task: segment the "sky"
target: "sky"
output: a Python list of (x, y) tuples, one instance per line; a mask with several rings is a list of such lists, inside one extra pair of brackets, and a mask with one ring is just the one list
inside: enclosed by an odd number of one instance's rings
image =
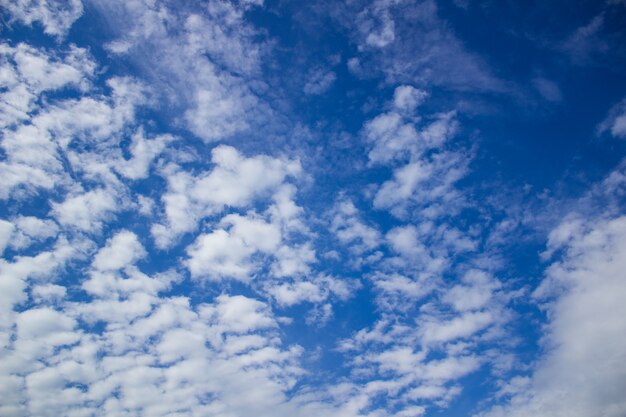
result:
[(622, 0), (530, 1), (422, 0), (287, 1), (283, 0), (0, 0), (0, 416), (424, 417), (626, 417), (626, 3)]

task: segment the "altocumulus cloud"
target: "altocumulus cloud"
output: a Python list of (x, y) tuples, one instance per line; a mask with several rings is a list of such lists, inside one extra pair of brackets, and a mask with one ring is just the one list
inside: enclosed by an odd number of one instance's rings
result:
[(558, 5), (478, 5), (474, 2), (382, 0), (349, 2), (205, 1), (0, 0), (2, 23), (0, 57), (0, 416), (23, 416), (410, 417), (421, 416), (626, 416), (626, 309), (626, 204), (626, 131), (624, 57), (623, 2), (602, 2), (579, 9), (581, 16), (544, 20)]

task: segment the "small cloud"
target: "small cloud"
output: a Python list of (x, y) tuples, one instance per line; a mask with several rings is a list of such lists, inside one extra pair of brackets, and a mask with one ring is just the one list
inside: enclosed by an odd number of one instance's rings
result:
[(612, 108), (605, 120), (601, 122), (597, 129), (598, 134), (602, 134), (608, 131), (614, 137), (622, 139), (626, 139), (626, 99), (624, 99)]
[(532, 80), (533, 86), (545, 100), (552, 102), (558, 102), (562, 101), (562, 94), (560, 89), (557, 83), (548, 79), (541, 77), (537, 77)]
[(604, 40), (599, 37), (599, 33), (602, 31), (604, 24), (604, 14), (601, 13), (593, 18), (589, 23), (576, 29), (562, 44), (562, 49), (570, 58), (575, 64), (584, 64), (590, 61), (593, 55), (601, 54), (607, 51), (609, 47)]
[(332, 71), (327, 71), (321, 68), (319, 68), (314, 70), (310, 73), (309, 78), (303, 89), (304, 93), (308, 95), (320, 95), (328, 91), (335, 81), (336, 79), (336, 74)]

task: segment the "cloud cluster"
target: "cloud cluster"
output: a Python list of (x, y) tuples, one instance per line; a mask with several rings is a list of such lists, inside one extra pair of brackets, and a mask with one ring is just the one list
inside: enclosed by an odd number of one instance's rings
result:
[(255, 2), (209, 2), (199, 10), (188, 7), (176, 7), (168, 1), (134, 1), (96, 2), (91, 2), (108, 24), (114, 39), (108, 43), (108, 49), (121, 58), (130, 60), (159, 91), (160, 98), (169, 103), (163, 109), (174, 110), (174, 114), (167, 115), (182, 122), (187, 129), (206, 142), (217, 141), (250, 131), (253, 123), (271, 120), (271, 108), (257, 94), (267, 88), (259, 77), (261, 73), (261, 58), (267, 46), (257, 40), (260, 35), (244, 20), (244, 14), (250, 7), (256, 7)]
[[(504, 92), (506, 87), (478, 56), (468, 50), (439, 15), (435, 1), (360, 0), (330, 7), (333, 22), (340, 22), (343, 50), (311, 63), (289, 95), (276, 74), (299, 67), (288, 59), (309, 63), (307, 52), (294, 58), (274, 36), (285, 27), (284, 4), (266, 6), (259, 0), (190, 2), (159, 0), (100, 1), (0, 0), (10, 37), (0, 44), (0, 397), (1, 416), (107, 416), (412, 417), (439, 413), (464, 394), (470, 377), (487, 392), (477, 416), (623, 416), (626, 385), (624, 327), (626, 219), (623, 213), (626, 179), (626, 161), (593, 188), (545, 235), (539, 286), (519, 282), (513, 262), (527, 262), (525, 247), (502, 263), (500, 246), (512, 247), (519, 231), (515, 217), (499, 211), (469, 184), (474, 149), (466, 142), (462, 107), (440, 101), (441, 91)], [(519, 315), (537, 306), (546, 314), (540, 348), (527, 363), (517, 355)], [(624, 102), (615, 106), (596, 130), (620, 139), (626, 135)], [(583, 56), (604, 22), (600, 17), (573, 34), (570, 53)], [(335, 124), (330, 113), (316, 120), (317, 97), (331, 91), (345, 115)], [(562, 100), (560, 84), (536, 75), (531, 86), (549, 102)], [(71, 27), (86, 20), (98, 30), (98, 42)], [(349, 140), (346, 154), (328, 155), (337, 150), (325, 135)], [(370, 83), (369, 99), (355, 91)], [(278, 26), (261, 29), (267, 18)]]
[(21, 0), (17, 1), (3, 0), (0, 3), (5, 10), (10, 14), (11, 21), (18, 21), (23, 24), (30, 25), (36, 22), (43, 26), (44, 33), (60, 38), (66, 35), (73, 23), (80, 18), (83, 12), (83, 5), (81, 0), (72, 0), (68, 1), (56, 0)]
[[(367, 276), (374, 292), (379, 315), (373, 326), (361, 329), (340, 343), (340, 350), (351, 357), (352, 378), (361, 384), (355, 389), (372, 404), (379, 398), (394, 399), (388, 404), (402, 404), (396, 411), (390, 405), (386, 412), (390, 415), (422, 415), (433, 407), (444, 407), (463, 391), (459, 380), (484, 367), (494, 360), (485, 353), (499, 345), (506, 332), (504, 328), (511, 314), (507, 306), (510, 295), (491, 270), (478, 268), (458, 268), (456, 259), (467, 254), (476, 255), (480, 240), (473, 234), (458, 228), (454, 223), (455, 210), (466, 205), (461, 199), (463, 193), (454, 184), (466, 174), (467, 154), (448, 149), (457, 131), (455, 112), (421, 116), (417, 111), (428, 97), (427, 93), (409, 85), (400, 85), (395, 91), (384, 112), (365, 122), (361, 135), (368, 144), (369, 169), (387, 168), (391, 179), (373, 185), (369, 204), (375, 209), (389, 211), (398, 221), (383, 234), (384, 226), (366, 223), (363, 213), (348, 199), (339, 200), (333, 211), (331, 230), (345, 250), (344, 257), (357, 259), (350, 264), (359, 269), (366, 265), (371, 272)], [(457, 277), (451, 282), (446, 282), (449, 275)]]

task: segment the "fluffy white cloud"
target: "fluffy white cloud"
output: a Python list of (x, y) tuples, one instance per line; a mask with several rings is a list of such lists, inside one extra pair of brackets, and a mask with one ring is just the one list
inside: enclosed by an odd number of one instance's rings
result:
[(26, 25), (30, 25), (37, 21), (43, 26), (45, 34), (61, 37), (65, 35), (72, 25), (83, 13), (83, 6), (81, 0), (20, 0), (16, 1), (6, 0), (2, 0), (0, 3), (4, 8), (10, 12), (12, 20), (17, 20)]
[(558, 230), (572, 230), (567, 239), (552, 243), (565, 251), (563, 257), (548, 268), (546, 277), (534, 295), (540, 299), (549, 296), (545, 305), (550, 317), (543, 343), (547, 353), (537, 363), (530, 379), (515, 389), (510, 389), (512, 396), (504, 405), (495, 406), (481, 416), (509, 416), (520, 417), (541, 415), (582, 417), (591, 415), (620, 416), (626, 412), (626, 404), (623, 393), (626, 388), (626, 375), (623, 364), (626, 359), (626, 339), (616, 336), (626, 334), (624, 298), (626, 294), (626, 282), (623, 271), (626, 266), (626, 217), (618, 217), (577, 223), (577, 227), (561, 225)]
[(134, 233), (124, 230), (117, 233), (111, 238), (107, 242), (106, 246), (98, 251), (94, 258), (92, 265), (95, 269), (102, 271), (113, 270), (117, 270), (133, 263), (146, 255), (146, 253), (137, 236)]
[(27, 279), (49, 281), (55, 278), (54, 272), (63, 266), (82, 249), (80, 241), (70, 243), (64, 238), (59, 238), (52, 249), (48, 251), (42, 251), (33, 256), (15, 256), (11, 261), (0, 259), (0, 310), (2, 314), (0, 318), (0, 327), (10, 326), (12, 318), (12, 311), (14, 306), (27, 300)]
[[(252, 27), (246, 21), (244, 14), (251, 4), (224, 2), (211, 2), (206, 4), (201, 12), (189, 12), (184, 8), (174, 8), (164, 2), (136, 1), (116, 1), (113, 6), (95, 2), (93, 5), (105, 19), (116, 23), (110, 27), (115, 39), (109, 43), (109, 50), (132, 59), (148, 78), (163, 91), (163, 99), (170, 102), (170, 106), (180, 114), (187, 128), (206, 142), (212, 142), (227, 138), (250, 129), (251, 121), (259, 119), (270, 120), (272, 111), (257, 95), (254, 86), (263, 90), (263, 83), (257, 80), (261, 56), (265, 47)], [(152, 51), (161, 51), (156, 56)]]
[(39, 242), (56, 236), (60, 230), (58, 226), (53, 220), (45, 220), (31, 216), (20, 216), (14, 219), (15, 231), (12, 235), (10, 234), (6, 237), (11, 239), (10, 244), (14, 248), (19, 249), (27, 247), (36, 242)]
[(108, 219), (119, 209), (119, 205), (116, 196), (111, 190), (103, 189), (98, 189), (67, 197), (62, 203), (52, 203), (52, 213), (62, 226), (74, 227), (82, 231), (91, 232), (99, 232), (102, 228), (104, 221)]
[(5, 220), (0, 220), (0, 256), (3, 254), (5, 249), (9, 243), (15, 226), (12, 223)]
[(150, 165), (155, 158), (166, 148), (168, 144), (174, 141), (174, 137), (170, 135), (159, 135), (151, 139), (146, 138), (142, 129), (132, 136), (132, 141), (129, 149), (131, 157), (118, 163), (114, 164), (114, 168), (123, 176), (132, 180), (141, 179), (148, 177)]
[(212, 160), (215, 165), (212, 170), (193, 176), (171, 165), (164, 173), (168, 182), (168, 192), (163, 195), (167, 224), (154, 226), (152, 231), (158, 246), (165, 247), (172, 243), (178, 234), (193, 230), (199, 220), (203, 217), (219, 213), (226, 207), (237, 208), (249, 206), (256, 200), (263, 197), (269, 197), (274, 193), (280, 193), (284, 211), (289, 201), (284, 194), (285, 190), (282, 186), (289, 177), (298, 177), (302, 171), (299, 161), (271, 157), (263, 155), (246, 158), (233, 147), (222, 145), (211, 150)]
[(200, 311), (200, 316), (210, 321), (215, 321), (225, 332), (246, 333), (260, 329), (276, 327), (277, 323), (272, 317), (270, 312), (265, 304), (259, 301), (242, 296), (234, 296), (220, 295), (216, 300), (217, 302), (215, 306), (207, 306)]
[[(135, 108), (147, 102), (142, 87), (130, 78), (113, 78), (106, 81), (111, 94), (107, 95), (54, 100), (49, 104), (46, 99), (31, 117), (20, 124), (10, 126), (2, 132), (2, 147), (7, 158), (0, 163), (0, 170), (6, 179), (0, 188), (0, 198), (6, 198), (16, 193), (31, 195), (42, 191), (66, 188), (77, 190), (75, 182), (81, 176), (112, 186), (118, 186), (119, 182), (112, 167), (126, 168), (120, 149), (125, 127), (134, 122)], [(55, 73), (55, 66), (64, 65), (41, 60), (42, 71), (53, 72), (49, 75), (37, 73), (37, 77), (62, 79), (49, 88), (56, 88), (81, 81), (81, 74), (71, 66), (57, 70), (64, 74), (68, 72), (68, 81)], [(141, 163), (144, 167), (159, 149), (148, 149), (148, 157), (136, 154), (130, 164)], [(67, 58), (73, 66), (80, 67), (86, 55), (84, 50), (77, 51), (79, 58)], [(31, 101), (40, 98), (45, 89), (33, 90)], [(70, 175), (66, 168), (68, 162), (74, 175)], [(131, 176), (136, 176), (137, 167), (132, 168)], [(93, 63), (84, 70), (93, 71)]]
[(355, 253), (359, 254), (368, 250), (372, 250), (380, 245), (382, 240), (381, 233), (375, 228), (364, 223), (359, 217), (358, 211), (353, 202), (349, 200), (337, 202), (331, 225), (331, 229), (342, 244), (348, 245), (349, 249)]
[(394, 170), (393, 179), (384, 182), (374, 197), (374, 207), (381, 209), (387, 209), (394, 215), (402, 218), (407, 216), (412, 206), (422, 207), (429, 205), (426, 211), (422, 210), (425, 215), (430, 216), (442, 214), (443, 207), (437, 208), (438, 203), (453, 203), (458, 197), (458, 192), (453, 188), (454, 184), (466, 174), (466, 159), (458, 153), (444, 152), (434, 156), (429, 160), (422, 160), (409, 163)]
[(34, 109), (34, 103), (40, 94), (60, 89), (70, 85), (85, 90), (89, 85), (89, 79), (93, 76), (95, 69), (95, 64), (85, 49), (74, 47), (70, 47), (66, 54), (56, 54), (41, 49), (37, 49), (22, 43), (13, 46), (3, 43), (0, 47), (0, 61), (2, 65), (0, 72), (0, 84), (3, 88), (0, 98), (0, 107), (2, 111), (0, 117), (0, 126), (5, 127), (28, 117), (28, 113)]
[(258, 219), (236, 215), (228, 215), (219, 223), (227, 229), (218, 229), (210, 233), (200, 235), (193, 244), (186, 250), (189, 257), (186, 263), (192, 277), (219, 280), (223, 278), (232, 278), (244, 281), (250, 281), (254, 266), (250, 258), (256, 253), (267, 254), (273, 253), (278, 247), (281, 241), (280, 229), (275, 225)]

